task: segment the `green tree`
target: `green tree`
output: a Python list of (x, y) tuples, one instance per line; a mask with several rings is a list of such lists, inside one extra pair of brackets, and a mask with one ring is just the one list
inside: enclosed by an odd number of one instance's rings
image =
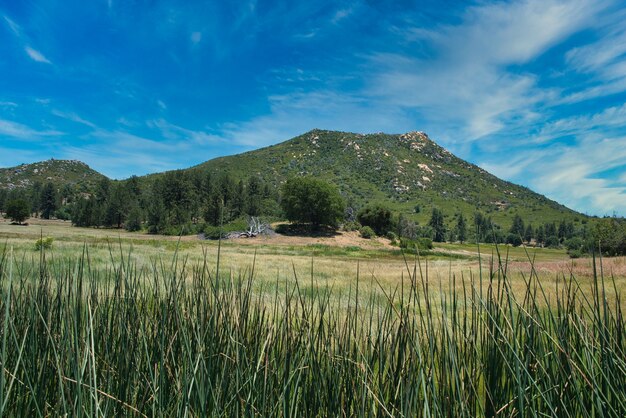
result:
[(517, 235), (521, 237), (524, 236), (525, 230), (525, 228), (523, 220), (519, 214), (515, 214), (512, 225), (509, 232), (512, 234)]
[(57, 202), (57, 191), (53, 183), (49, 182), (42, 189), (40, 197), (40, 201), (41, 217), (45, 219), (49, 219), (54, 213), (58, 207)]
[(462, 213), (459, 213), (458, 217), (457, 218), (456, 231), (457, 238), (461, 243), (462, 245), (467, 238), (467, 230), (466, 221)]
[(357, 215), (357, 219), (361, 225), (371, 227), (377, 235), (384, 235), (392, 229), (392, 214), (390, 210), (384, 206), (379, 204), (367, 206), (365, 208), (361, 209)]
[(526, 227), (524, 234), (524, 242), (525, 240), (528, 244), (531, 241), (534, 235), (534, 231), (532, 225), (533, 224), (528, 224)]
[(23, 199), (16, 199), (8, 202), (6, 206), (6, 216), (14, 222), (20, 224), (22, 224), (30, 215), (30, 209), (29, 205), (27, 201)]
[(336, 187), (321, 180), (311, 177), (294, 177), (286, 181), (282, 188), (282, 198), (281, 205), (288, 220), (293, 222), (306, 223), (312, 224), (313, 227), (325, 226), (336, 227), (344, 214), (345, 206), (345, 202)]
[(433, 232), (433, 241), (438, 242), (444, 242), (446, 235), (446, 228), (444, 220), (443, 212), (437, 208), (433, 208), (430, 221), (429, 221), (428, 225), (432, 228)]
[(133, 204), (128, 214), (125, 224), (125, 229), (130, 232), (133, 232), (141, 230), (142, 220), (142, 214), (138, 204)]
[(257, 176), (252, 176), (248, 179), (247, 190), (247, 200), (246, 205), (247, 209), (246, 212), (251, 216), (256, 216), (260, 215), (261, 207), (261, 203), (263, 196), (263, 189), (260, 181)]

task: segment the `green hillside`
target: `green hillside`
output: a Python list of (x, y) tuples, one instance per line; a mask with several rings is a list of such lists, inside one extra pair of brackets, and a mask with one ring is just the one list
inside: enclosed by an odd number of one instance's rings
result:
[[(428, 220), (432, 207), (440, 207), (448, 217), (460, 211), (470, 217), (476, 210), (488, 214), (496, 222), (504, 226), (509, 225), (516, 212), (527, 220), (535, 223), (552, 221), (581, 219), (585, 216), (526, 188), (502, 180), (480, 168), (457, 157), (431, 140), (424, 132), (412, 132), (398, 135), (382, 134), (358, 134), (332, 131), (314, 130), (282, 143), (238, 155), (213, 159), (190, 169), (220, 173), (228, 173), (235, 178), (245, 178), (256, 174), (266, 182), (278, 186), (292, 175), (312, 175), (336, 184), (351, 206), (358, 208), (368, 203), (383, 202), (396, 211), (412, 214), (420, 223)], [(419, 206), (419, 213), (415, 213), (415, 206)]]
[(15, 167), (7, 168), (0, 168), (0, 189), (7, 190), (14, 190), (27, 189), (38, 183), (44, 184), (50, 182), (60, 189), (64, 186), (68, 185), (79, 190), (87, 191), (92, 190), (98, 181), (105, 177), (80, 161), (72, 160), (60, 160), (50, 159), (50, 160), (28, 164), (23, 164)]

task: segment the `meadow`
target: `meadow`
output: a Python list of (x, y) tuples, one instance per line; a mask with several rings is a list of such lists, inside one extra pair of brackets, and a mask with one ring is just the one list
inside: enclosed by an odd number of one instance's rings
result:
[[(327, 238), (278, 238), (213, 242), (190, 237), (162, 237), (114, 230), (74, 228), (63, 222), (32, 221), (28, 228), (0, 222), (0, 315), (1, 339), (0, 415), (15, 416), (603, 416), (623, 416), (626, 411), (626, 345), (622, 296), (626, 283), (626, 259), (595, 257), (570, 261), (564, 251), (445, 243), (422, 255), (403, 253), (384, 240), (360, 240), (348, 234)], [(45, 236), (54, 238), (51, 248), (35, 250), (36, 240)]]

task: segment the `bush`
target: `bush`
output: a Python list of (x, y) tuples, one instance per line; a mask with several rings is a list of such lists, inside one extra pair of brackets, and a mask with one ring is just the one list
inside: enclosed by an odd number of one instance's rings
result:
[(545, 247), (552, 248), (558, 248), (560, 247), (560, 243), (559, 239), (555, 236), (551, 236), (547, 238), (545, 242)]
[(433, 241), (429, 238), (423, 237), (416, 239), (412, 239), (401, 237), (400, 240), (400, 247), (405, 249), (414, 250), (417, 248), (418, 250), (423, 251), (431, 250), (433, 247)]
[(582, 250), (568, 250), (568, 254), (570, 257), (571, 258), (576, 259), (574, 258), (579, 258), (583, 256), (583, 254)]
[(343, 230), (348, 232), (355, 231), (359, 231), (362, 227), (362, 226), (359, 222), (353, 221), (349, 222), (348, 222), (343, 225)]
[(395, 245), (397, 242), (398, 237), (396, 233), (392, 231), (388, 231), (390, 232), (387, 232), (386, 237), (387, 238), (390, 240), (392, 245)]
[(6, 208), (6, 217), (10, 218), (14, 223), (22, 224), (30, 215), (30, 209), (29, 205), (25, 200), (21, 199), (16, 199), (8, 202)]
[(42, 237), (35, 242), (35, 246), (34, 246), (36, 251), (40, 251), (43, 249), (48, 249), (52, 248), (52, 246), (54, 239), (53, 237)]
[(67, 207), (63, 207), (55, 211), (54, 215), (57, 219), (66, 221), (71, 220), (71, 214)]
[(577, 250), (581, 250), (584, 244), (584, 241), (579, 237), (574, 237), (569, 239), (564, 242), (564, 245), (568, 251)]
[(511, 245), (515, 247), (521, 246), (523, 242), (519, 234), (511, 233), (509, 234), (508, 234), (506, 239), (506, 243)]
[(206, 239), (216, 240), (224, 237), (231, 232), (244, 231), (248, 230), (248, 225), (246, 221), (242, 220), (237, 220), (226, 224), (221, 227), (217, 226), (213, 226), (208, 224), (204, 226), (203, 231), (204, 235)]
[(372, 205), (364, 208), (358, 213), (357, 218), (360, 223), (365, 226), (371, 227), (377, 234), (382, 235), (392, 227), (392, 215), (389, 209), (381, 205)]
[(362, 238), (370, 239), (376, 236), (375, 232), (374, 231), (371, 227), (367, 226), (365, 226), (360, 229), (360, 234)]
[(292, 222), (311, 224), (315, 228), (322, 226), (336, 227), (339, 221), (343, 218), (345, 209), (345, 202), (338, 190), (335, 186), (313, 177), (296, 177), (288, 179), (282, 188), (282, 196), (281, 205), (287, 219)]

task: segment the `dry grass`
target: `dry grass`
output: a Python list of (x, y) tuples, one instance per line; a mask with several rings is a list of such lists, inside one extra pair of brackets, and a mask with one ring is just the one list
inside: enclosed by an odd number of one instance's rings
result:
[[(432, 292), (447, 292), (453, 287), (460, 291), (472, 282), (479, 283), (479, 259), (474, 245), (445, 244), (437, 246), (437, 253), (418, 260), (411, 255), (406, 259), (384, 239), (374, 241), (362, 239), (355, 233), (343, 233), (334, 237), (320, 238), (277, 236), (270, 238), (224, 241), (221, 246), (220, 270), (235, 275), (255, 268), (255, 287), (272, 291), (276, 286), (283, 287), (293, 282), (296, 276), (310, 287), (328, 287), (333, 289), (335, 294), (347, 296), (353, 289), (357, 274), (361, 277), (364, 295), (373, 292), (380, 294), (381, 288), (390, 293), (403, 286), (402, 281), (414, 270), (428, 276)], [(203, 241), (194, 236), (181, 237), (157, 236), (116, 230), (72, 227), (69, 222), (31, 219), (28, 226), (11, 225), (5, 220), (0, 220), (0, 244), (14, 247), (17, 253), (31, 254), (35, 263), (40, 256), (34, 249), (34, 242), (42, 236), (51, 236), (55, 240), (49, 256), (56, 260), (70, 259), (83, 251), (86, 243), (93, 267), (105, 269), (128, 257), (140, 268), (149, 268), (155, 262), (170, 261), (177, 250), (179, 262), (189, 266), (207, 264), (208, 270), (215, 270), (218, 250), (217, 241)], [(584, 292), (591, 292), (593, 281), (592, 259), (586, 258), (571, 261), (563, 251), (501, 247), (501, 258), (510, 260), (506, 263), (512, 291), (522, 297), (532, 270), (529, 258), (534, 259), (534, 271), (547, 294), (551, 297), (557, 290), (557, 278), (574, 274)], [(626, 257), (602, 259), (602, 266), (605, 277), (614, 277), (618, 293), (626, 288)], [(487, 273), (491, 264), (497, 265), (497, 249), (493, 246), (481, 245), (480, 249), (483, 274)], [(608, 302), (614, 302), (615, 288), (607, 289)], [(488, 282), (483, 280), (483, 287), (487, 288)]]

